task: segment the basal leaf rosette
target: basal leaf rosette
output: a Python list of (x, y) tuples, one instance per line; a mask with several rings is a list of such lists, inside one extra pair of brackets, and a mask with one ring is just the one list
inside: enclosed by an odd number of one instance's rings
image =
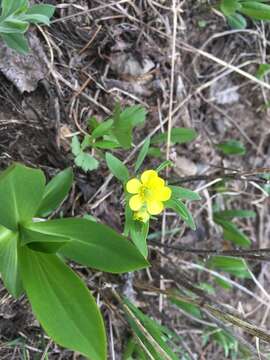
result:
[(147, 170), (141, 174), (140, 180), (136, 178), (132, 178), (127, 182), (126, 187), (127, 192), (132, 195), (129, 201), (129, 206), (134, 213), (134, 219), (139, 220), (143, 222), (147, 222), (151, 215), (157, 215), (161, 213), (164, 209), (164, 202), (168, 201), (171, 197), (172, 192), (170, 188), (166, 186), (164, 179), (158, 176), (157, 171), (153, 170)]

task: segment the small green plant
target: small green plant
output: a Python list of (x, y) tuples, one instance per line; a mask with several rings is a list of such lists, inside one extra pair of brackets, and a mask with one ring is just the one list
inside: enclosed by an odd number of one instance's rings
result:
[(144, 108), (140, 106), (131, 106), (121, 110), (120, 106), (116, 104), (112, 117), (100, 123), (95, 118), (91, 118), (88, 122), (89, 128), (89, 135), (85, 135), (81, 143), (76, 135), (72, 140), (72, 152), (75, 157), (75, 164), (85, 172), (97, 169), (99, 162), (93, 155), (89, 154), (88, 150), (96, 151), (98, 158), (103, 157), (103, 150), (110, 150), (118, 148), (127, 149), (131, 148), (132, 142), (132, 132), (134, 127), (144, 123), (146, 114), (146, 112)]
[(239, 141), (234, 139), (230, 139), (230, 140), (225, 141), (217, 145), (218, 150), (219, 150), (225, 155), (236, 156), (236, 155), (240, 156), (245, 155), (246, 151), (246, 147)]
[(55, 8), (53, 5), (42, 4), (30, 6), (28, 0), (2, 0), (0, 3), (0, 37), (7, 45), (9, 47), (21, 53), (28, 53), (29, 49), (25, 34), (31, 24), (43, 24), (50, 25), (50, 19), (53, 15)]
[(32, 306), (33, 312), (44, 329), (55, 342), (63, 346), (79, 352), (92, 360), (106, 360), (106, 339), (104, 326), (101, 314), (92, 295), (82, 281), (65, 263), (65, 259), (73, 260), (83, 265), (102, 271), (114, 273), (122, 273), (146, 267), (148, 263), (132, 243), (124, 237), (105, 225), (90, 220), (78, 218), (67, 218), (47, 220), (47, 216), (57, 209), (67, 196), (73, 181), (72, 169), (62, 171), (46, 185), (43, 171), (29, 168), (19, 164), (14, 164), (0, 174), (0, 196), (1, 200), (0, 215), (0, 270), (3, 282), (10, 293), (17, 298), (25, 292)]
[(267, 1), (259, 0), (222, 0), (220, 3), (219, 8), (226, 17), (229, 24), (232, 28), (241, 29), (246, 28), (247, 24), (245, 17), (249, 17), (253, 20), (270, 20), (270, 5), (264, 3)]
[(120, 160), (110, 153), (106, 153), (106, 161), (109, 168), (112, 173), (118, 180), (122, 182), (125, 193), (126, 202), (125, 211), (125, 228), (124, 232), (125, 236), (131, 236), (131, 238), (144, 257), (147, 257), (148, 252), (147, 247), (147, 239), (149, 228), (149, 221), (157, 216), (166, 208), (170, 208), (178, 214), (191, 229), (195, 230), (196, 227), (191, 214), (182, 200), (186, 199), (191, 200), (199, 200), (200, 196), (196, 193), (190, 190), (180, 187), (166, 185), (164, 180), (159, 176), (159, 172), (165, 167), (171, 165), (171, 161), (166, 161), (159, 166), (156, 170), (146, 170), (138, 177), (138, 172), (146, 154), (150, 143), (147, 139), (144, 147), (143, 146), (138, 156), (135, 166), (135, 177), (131, 178), (127, 168)]

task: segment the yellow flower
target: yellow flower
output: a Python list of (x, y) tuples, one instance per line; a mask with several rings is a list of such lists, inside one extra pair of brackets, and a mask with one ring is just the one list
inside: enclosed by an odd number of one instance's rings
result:
[(128, 193), (133, 194), (129, 201), (129, 205), (131, 209), (135, 212), (135, 218), (139, 219), (145, 222), (149, 219), (150, 215), (155, 215), (159, 214), (163, 211), (164, 207), (163, 201), (164, 202), (170, 199), (171, 195), (171, 189), (165, 185), (165, 181), (159, 177), (157, 172), (153, 170), (148, 170), (142, 173), (140, 180), (136, 178), (134, 178), (128, 181), (126, 187)]

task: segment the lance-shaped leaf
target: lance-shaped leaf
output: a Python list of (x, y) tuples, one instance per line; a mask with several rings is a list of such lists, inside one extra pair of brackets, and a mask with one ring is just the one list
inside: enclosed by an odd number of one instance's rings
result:
[(0, 226), (0, 272), (5, 286), (12, 295), (16, 298), (20, 296), (23, 290), (21, 279), (19, 274), (18, 263), (17, 243), (18, 235), (17, 233), (13, 232), (2, 226)]
[(24, 227), (20, 227), (21, 246), (22, 245), (28, 245), (28, 247), (36, 251), (48, 253), (55, 253), (64, 245), (70, 240), (69, 238), (64, 236), (58, 235), (52, 235), (41, 233), (40, 232), (31, 230)]
[(105, 225), (84, 219), (70, 218), (54, 220), (43, 222), (39, 222), (28, 224), (28, 228), (32, 230), (51, 235), (58, 235), (68, 237), (72, 240), (68, 242), (60, 249), (60, 253), (66, 257), (79, 263), (96, 269), (108, 272), (117, 273), (132, 271), (146, 267), (148, 263), (133, 244), (124, 237)]
[(193, 218), (191, 214), (187, 208), (184, 203), (179, 200), (173, 198), (167, 201), (166, 200), (165, 206), (174, 210), (186, 223), (192, 230), (196, 230), (196, 226), (194, 222)]
[(55, 255), (51, 255), (35, 252), (23, 246), (20, 253), (22, 277), (26, 292), (32, 306), (33, 311), (36, 317), (47, 333), (54, 341), (60, 345), (79, 352), (92, 360), (106, 360), (106, 343), (105, 332), (102, 317), (93, 297), (79, 277)]
[(0, 175), (0, 197), (1, 201), (0, 212), (0, 224), (8, 228), (8, 229), (16, 231), (19, 223), (22, 223), (31, 220), (35, 214), (40, 204), (43, 194), (45, 186), (45, 178), (43, 173), (39, 170), (29, 168), (19, 164), (15, 164), (11, 166)]
[(47, 216), (58, 207), (59, 207), (68, 194), (72, 185), (73, 179), (73, 173), (71, 168), (67, 168), (59, 173), (46, 185), (42, 201), (38, 210), (37, 216), (43, 217)]

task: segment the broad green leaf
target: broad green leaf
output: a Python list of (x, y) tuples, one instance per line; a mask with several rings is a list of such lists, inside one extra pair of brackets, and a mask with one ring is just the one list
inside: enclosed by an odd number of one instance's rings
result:
[(150, 157), (161, 158), (163, 157), (163, 155), (160, 149), (155, 147), (151, 147), (150, 145), (148, 152), (148, 154), (146, 154)]
[(45, 4), (35, 4), (37, 5), (33, 5), (26, 11), (26, 15), (39, 15), (45, 17), (49, 20), (50, 20), (53, 15), (55, 11), (55, 7), (53, 5)]
[(28, 0), (2, 0), (2, 5), (1, 3), (2, 11), (2, 16), (5, 17), (17, 12), (20, 11), (26, 10), (28, 6)]
[(232, 139), (219, 144), (217, 146), (218, 149), (224, 153), (222, 154), (229, 155), (243, 155), (246, 153), (246, 149), (244, 145), (239, 141)]
[(258, 77), (261, 81), (268, 73), (269, 75), (270, 69), (270, 64), (260, 64), (258, 69), (256, 73), (257, 79)]
[(216, 218), (226, 219), (224, 220), (230, 220), (234, 218), (252, 218), (256, 217), (256, 212), (249, 210), (225, 210), (223, 211), (215, 212), (214, 215)]
[[(172, 334), (168, 329), (146, 315), (135, 306), (127, 299), (124, 299), (124, 304), (129, 308), (129, 312), (125, 310), (126, 315), (127, 319), (133, 330), (143, 343), (151, 354), (155, 360), (178, 360), (179, 358), (174, 353), (168, 344), (169, 341)], [(142, 328), (146, 329), (143, 332)], [(139, 322), (140, 326), (137, 326)], [(149, 334), (149, 337), (146, 335)]]
[(113, 124), (113, 119), (110, 119), (101, 123), (93, 130), (92, 134), (91, 134), (93, 138), (96, 138), (101, 137), (109, 133), (109, 130), (112, 128)]
[(72, 152), (74, 156), (78, 156), (81, 152), (81, 145), (77, 135), (76, 135), (72, 137), (71, 148)]
[(106, 159), (107, 165), (113, 175), (119, 180), (123, 183), (125, 183), (128, 181), (129, 177), (129, 172), (127, 168), (118, 158), (113, 155), (109, 153), (106, 153), (105, 157)]
[(82, 151), (75, 157), (75, 164), (79, 167), (85, 172), (91, 171), (97, 169), (99, 165), (99, 162), (91, 155)]
[(183, 310), (187, 313), (193, 316), (193, 317), (200, 318), (202, 317), (200, 309), (196, 305), (186, 302), (180, 300), (172, 297), (171, 296), (170, 301), (178, 307)]
[(27, 22), (19, 20), (20, 19), (10, 17), (0, 23), (0, 30), (1, 34), (21, 34), (25, 33), (28, 29), (29, 28), (29, 24)]
[(252, 1), (243, 1), (245, 2), (241, 2), (241, 13), (253, 19), (258, 20), (270, 20), (270, 7), (269, 5), (258, 2)]
[(29, 248), (36, 251), (48, 253), (55, 253), (64, 245), (71, 239), (66, 236), (56, 235), (52, 235), (41, 233), (40, 232), (31, 230), (26, 227), (21, 226), (20, 229), (20, 233), (21, 245), (25, 245), (27, 244)]
[(1, 225), (0, 227), (0, 272), (5, 286), (12, 296), (17, 298), (23, 293), (23, 289), (18, 263), (18, 255), (17, 251), (18, 241), (18, 234), (9, 230)]
[[(28, 43), (26, 39), (23, 34), (1, 34), (0, 35), (8, 47), (18, 52), (23, 54), (27, 54), (29, 51)], [(0, 28), (0, 33), (1, 33), (1, 29)]]
[(81, 353), (92, 360), (106, 360), (106, 342), (104, 324), (99, 310), (93, 297), (79, 277), (55, 255), (45, 254), (33, 251), (25, 246), (21, 248), (21, 270), (24, 287), (30, 302), (32, 306), (33, 312), (44, 329), (53, 340), (60, 345)]
[(217, 217), (214, 217), (214, 221), (218, 224), (223, 228), (224, 238), (226, 240), (227, 240), (231, 241), (237, 245), (244, 247), (248, 247), (251, 245), (251, 241), (243, 232), (238, 229), (236, 225), (231, 222), (230, 221), (221, 219)]
[(147, 258), (148, 254), (147, 243), (146, 241), (149, 229), (149, 222), (145, 223), (144, 223), (140, 221), (133, 221), (135, 220), (131, 221), (129, 231), (130, 229), (130, 235), (133, 242), (144, 257)]
[(127, 149), (131, 147), (132, 139), (132, 129), (136, 126), (144, 122), (145, 121), (146, 113), (145, 109), (139, 105), (128, 107), (122, 111), (118, 108), (116, 108), (113, 117), (114, 124), (112, 130), (113, 135), (115, 136), (117, 140), (124, 149)]
[(105, 225), (84, 219), (72, 218), (65, 218), (67, 219), (52, 220), (44, 222), (36, 222), (28, 225), (28, 229), (40, 232), (44, 234), (62, 236), (72, 239), (60, 249), (60, 253), (66, 257), (81, 264), (100, 270), (113, 273), (119, 273), (137, 270), (145, 267), (149, 264), (143, 257), (133, 244), (124, 237)]
[(229, 25), (232, 29), (245, 29), (247, 27), (247, 23), (245, 18), (241, 14), (237, 13), (234, 14), (229, 16), (227, 16), (227, 20)]
[(192, 201), (197, 200), (201, 200), (201, 198), (199, 194), (191, 190), (178, 186), (171, 186), (171, 185), (169, 186), (172, 191), (172, 198), (177, 199), (186, 200), (190, 200)]
[(192, 217), (192, 216), (187, 208), (184, 203), (179, 200), (173, 199), (173, 198), (165, 202), (165, 206), (174, 210), (187, 224), (192, 230), (196, 230), (196, 226)]
[(36, 213), (40, 205), (45, 187), (45, 178), (42, 171), (26, 167), (20, 164), (14, 164), (0, 174), (0, 197), (1, 201), (0, 214), (0, 224), (12, 230), (16, 231), (18, 227), (19, 223), (23, 223), (32, 219)]
[(67, 196), (69, 192), (73, 182), (73, 172), (71, 168), (67, 168), (59, 173), (46, 185), (42, 200), (36, 216), (45, 217), (52, 213), (56, 209), (58, 208)]
[(208, 267), (217, 269), (228, 273), (238, 277), (241, 278), (249, 278), (251, 277), (246, 264), (244, 260), (240, 258), (237, 258), (229, 256), (212, 256), (208, 262)]
[(135, 164), (135, 172), (137, 172), (141, 166), (144, 160), (147, 155), (149, 149), (150, 143), (150, 138), (147, 138), (144, 143), (140, 151)]
[(224, 14), (226, 16), (233, 15), (237, 10), (241, 9), (241, 5), (238, 0), (222, 0), (221, 4), (220, 5), (221, 10)]
[(26, 21), (33, 24), (44, 24), (48, 26), (50, 25), (50, 21), (46, 16), (37, 14), (21, 14), (18, 18), (23, 21)]
[[(198, 135), (197, 133), (194, 129), (190, 128), (173, 128), (171, 131), (171, 143), (174, 144), (182, 144), (190, 142), (195, 139)], [(156, 135), (151, 139), (151, 143), (154, 144), (158, 144), (165, 143), (167, 142), (168, 132), (163, 132), (165, 133), (160, 133)]]

